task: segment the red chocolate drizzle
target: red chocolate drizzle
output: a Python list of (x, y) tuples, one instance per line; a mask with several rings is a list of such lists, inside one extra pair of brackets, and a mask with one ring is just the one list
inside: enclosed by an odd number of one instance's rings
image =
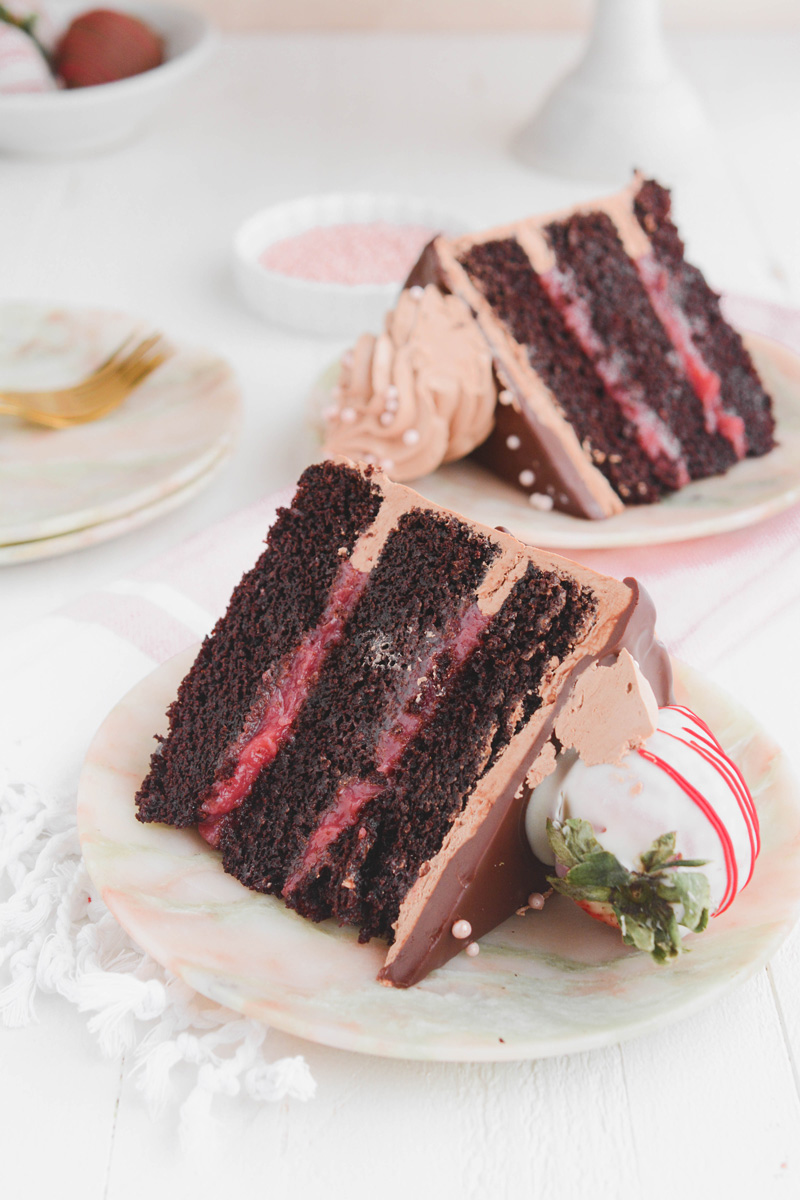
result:
[[(719, 906), (714, 915), (718, 915), (729, 907), (738, 889), (738, 873), (736, 859), (731, 837), (724, 823), (717, 812), (704, 796), (671, 765), (659, 756), (644, 747), (639, 747), (638, 754), (644, 759), (664, 771), (701, 810), (719, 837), (723, 850), (727, 876), (725, 893)], [(682, 742), (682, 738), (675, 739)]]
[[(754, 801), (742, 776), (735, 764), (728, 757), (707, 725), (699, 716), (683, 706), (669, 706), (682, 714), (698, 728), (687, 725), (683, 726), (686, 740), (667, 730), (661, 731), (693, 749), (718, 772), (734, 795), (747, 830), (751, 855), (750, 870), (743, 887), (747, 885), (752, 877), (756, 858), (760, 851), (760, 827)], [(729, 848), (733, 866), (729, 872), (727, 889), (716, 915), (728, 907), (738, 892), (738, 871), (730, 835), (708, 801), (701, 797), (702, 803), (696, 800), (696, 794), (687, 790), (676, 771), (667, 771), (699, 805), (712, 824), (722, 842), (727, 869), (729, 862)], [(662, 767), (662, 761), (641, 747), (639, 754)]]
[(242, 729), (235, 741), (228, 747), (214, 783), (199, 807), (204, 819), (198, 825), (199, 833), (212, 845), (218, 845), (221, 820), (243, 802), (261, 771), (272, 762), (289, 735), (293, 724), (328, 653), (340, 640), (348, 617), (364, 590), (369, 575), (356, 570), (346, 561), (339, 569), (318, 625), (307, 633), (273, 682), (268, 679), (253, 705)]

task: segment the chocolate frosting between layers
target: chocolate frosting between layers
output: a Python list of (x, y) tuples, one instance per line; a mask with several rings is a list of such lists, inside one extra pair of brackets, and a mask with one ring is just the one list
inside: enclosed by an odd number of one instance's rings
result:
[[(508, 781), (469, 840), (460, 845), (441, 869), (441, 875), (407, 935), (392, 946), (378, 979), (391, 986), (406, 987), (416, 984), (432, 970), (454, 957), (465, 945), (451, 933), (455, 921), (466, 920), (471, 925), (471, 939), (478, 939), (526, 905), (530, 893), (545, 888), (546, 870), (532, 854), (524, 828), (525, 811), (533, 787), (552, 770), (556, 760), (551, 739), (557, 715), (570, 698), (571, 686), (563, 687), (535, 741), (523, 758), (515, 763)], [(583, 659), (571, 674), (571, 683), (596, 662), (602, 665), (612, 662), (623, 648), (632, 655), (652, 688), (659, 707), (674, 702), (671, 665), (666, 649), (654, 636), (655, 607), (648, 593), (632, 578), (624, 581), (630, 589), (630, 600), (598, 652)], [(514, 755), (513, 741), (504, 754)]]

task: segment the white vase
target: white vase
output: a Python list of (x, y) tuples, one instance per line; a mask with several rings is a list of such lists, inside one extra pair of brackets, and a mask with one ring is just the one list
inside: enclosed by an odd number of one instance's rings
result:
[(716, 154), (716, 137), (702, 103), (689, 83), (677, 72), (664, 46), (660, 0), (596, 0), (594, 22), (586, 51), (574, 70), (561, 80), (514, 142), (515, 155), (526, 165), (558, 176), (621, 184), (637, 167), (673, 183), (686, 176), (711, 152)]

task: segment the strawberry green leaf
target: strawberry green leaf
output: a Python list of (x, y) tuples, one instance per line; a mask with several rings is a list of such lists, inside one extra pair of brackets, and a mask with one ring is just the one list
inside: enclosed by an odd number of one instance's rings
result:
[(659, 963), (677, 957), (683, 949), (680, 926), (699, 933), (707, 927), (710, 905), (710, 889), (706, 875), (697, 870), (678, 869), (707, 865), (705, 860), (681, 860), (675, 849), (676, 836), (673, 831), (662, 835), (640, 856), (642, 871), (630, 871), (599, 843), (589, 822), (570, 817), (561, 826), (548, 819), (547, 836), (557, 861), (566, 871), (565, 875), (549, 877), (548, 881), (554, 889), (574, 900), (608, 904), (614, 913), (625, 943), (647, 952)]

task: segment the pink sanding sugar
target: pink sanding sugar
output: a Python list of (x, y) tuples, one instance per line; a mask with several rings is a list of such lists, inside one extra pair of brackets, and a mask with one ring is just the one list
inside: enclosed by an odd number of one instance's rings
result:
[(282, 274), (317, 282), (352, 284), (376, 284), (400, 282), (407, 276), (423, 248), (435, 235), (436, 231), (420, 226), (374, 222), (362, 224), (347, 224), (318, 227), (272, 244), (260, 255), (259, 262), (263, 267)]

